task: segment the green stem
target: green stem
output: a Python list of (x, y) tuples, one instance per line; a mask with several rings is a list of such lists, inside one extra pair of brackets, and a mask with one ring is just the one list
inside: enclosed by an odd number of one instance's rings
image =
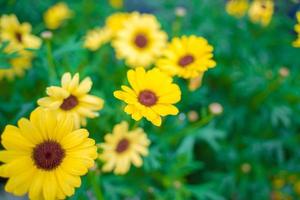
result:
[(98, 175), (94, 172), (90, 172), (89, 174), (89, 178), (91, 182), (93, 191), (95, 195), (97, 200), (104, 200), (104, 199), (101, 189), (101, 184), (99, 184), (99, 176), (96, 176)]
[(51, 42), (50, 40), (46, 40), (47, 54), (47, 59), (49, 67), (50, 80), (51, 82), (57, 78), (57, 75), (55, 67), (54, 60), (52, 53)]
[(256, 96), (254, 98), (252, 105), (253, 108), (258, 108), (261, 103), (263, 103), (264, 100), (275, 91), (278, 89), (282, 82), (282, 78), (280, 77), (279, 77), (274, 80), (267, 86), (266, 90), (263, 91)]

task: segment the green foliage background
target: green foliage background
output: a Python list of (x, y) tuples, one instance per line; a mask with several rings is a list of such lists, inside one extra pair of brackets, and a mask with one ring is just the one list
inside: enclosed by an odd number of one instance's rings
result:
[[(291, 43), (296, 37), (292, 30), (296, 22), (293, 12), (300, 5), (289, 1), (276, 1), (276, 9), (272, 22), (268, 27), (252, 24), (247, 17), (240, 19), (233, 18), (225, 12), (223, 0), (167, 0), (141, 1), (127, 0), (123, 11), (137, 10), (150, 12), (156, 15), (169, 37), (193, 34), (206, 37), (213, 46), (217, 67), (206, 73), (202, 87), (194, 92), (190, 92), (185, 81), (176, 79), (182, 90), (182, 100), (178, 105), (181, 115), (165, 118), (162, 127), (158, 128), (145, 121), (139, 124), (144, 128), (152, 142), (149, 156), (145, 158), (143, 167), (139, 169), (132, 167), (130, 172), (123, 176), (117, 176), (111, 173), (102, 174), (99, 170), (94, 170), (84, 177), (82, 186), (70, 200), (95, 199), (152, 199), (165, 200), (198, 199), (221, 200), (270, 199), (272, 190), (272, 179), (282, 170), (300, 174), (300, 139), (299, 135), (300, 123), (300, 50), (292, 47)], [(82, 48), (82, 39), (87, 30), (103, 24), (107, 16), (116, 11), (104, 0), (71, 1), (66, 1), (75, 14), (63, 27), (53, 32), (54, 36), (50, 43), (45, 42), (39, 51), (31, 69), (23, 77), (10, 82), (0, 81), (0, 131), (2, 132), (6, 124), (16, 124), (17, 120), (28, 115), (36, 106), (36, 100), (45, 96), (45, 88), (50, 85), (58, 85), (61, 76), (65, 71), (79, 72), (81, 77), (90, 76), (94, 83), (92, 93), (105, 99), (105, 106), (99, 118), (89, 121), (87, 127), (93, 138), (102, 143), (104, 135), (112, 130), (113, 126), (123, 120), (128, 120), (133, 127), (134, 122), (122, 111), (124, 104), (114, 98), (112, 93), (126, 82), (126, 73), (128, 69), (122, 61), (116, 60), (112, 47), (108, 44), (94, 53)], [(15, 13), (21, 22), (30, 22), (33, 27), (33, 33), (38, 34), (45, 30), (42, 18), (42, 13), (56, 1), (0, 0), (0, 14)], [(221, 116), (212, 116), (207, 109), (211, 102), (220, 102), (225, 109)], [(175, 17), (174, 10), (178, 5), (187, 8), (187, 15), (182, 18)], [(186, 116), (191, 109), (197, 111), (200, 117), (199, 122), (190, 122)], [(283, 65), (290, 70), (290, 75), (284, 79), (278, 72)], [(241, 167), (250, 164), (250, 172), (244, 172)], [(53, 73), (51, 66), (55, 68), (57, 74)]]

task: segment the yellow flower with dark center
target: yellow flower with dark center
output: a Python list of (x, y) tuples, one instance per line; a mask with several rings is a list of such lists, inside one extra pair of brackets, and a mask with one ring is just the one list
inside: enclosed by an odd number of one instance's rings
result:
[(105, 135), (105, 143), (100, 144), (100, 148), (104, 151), (99, 156), (100, 160), (105, 161), (102, 169), (105, 173), (114, 170), (114, 174), (124, 174), (128, 172), (132, 163), (135, 167), (141, 167), (143, 163), (141, 156), (148, 156), (148, 147), (150, 144), (150, 142), (143, 130), (143, 129), (139, 128), (129, 131), (127, 122), (123, 122), (115, 126), (112, 133)]
[(128, 104), (125, 108), (124, 111), (132, 117), (136, 121), (140, 120), (144, 117), (155, 125), (160, 126), (162, 122), (161, 116), (172, 115), (178, 115), (178, 110), (173, 104), (179, 102), (181, 98), (181, 93), (180, 89), (177, 84), (172, 83), (172, 78), (167, 75), (156, 68), (146, 72), (145, 69), (140, 67), (134, 70), (129, 70), (127, 74), (128, 81), (132, 88), (126, 86), (122, 86), (122, 90), (116, 91), (114, 92), (114, 96), (119, 99), (122, 100)]
[(155, 16), (148, 14), (141, 14), (136, 12), (129, 15), (131, 16), (124, 22), (123, 27), (120, 31), (118, 31), (115, 39), (113, 43), (118, 59), (125, 59), (127, 65), (131, 67), (147, 67), (151, 65), (160, 55), (165, 46), (167, 39), (167, 34), (160, 30), (160, 25)]
[(207, 40), (202, 37), (192, 36), (186, 37), (188, 36), (184, 36), (180, 38), (173, 38), (171, 42), (167, 47), (163, 53), (162, 58), (158, 59), (157, 64), (158, 68), (172, 76), (176, 75), (187, 79), (192, 78), (198, 77), (210, 68), (214, 67), (216, 64), (213, 58), (213, 47), (208, 44)]
[(85, 36), (84, 47), (92, 51), (96, 51), (98, 49), (103, 45), (108, 42), (109, 42), (112, 36), (111, 32), (109, 29), (105, 28), (95, 28), (95, 29), (88, 31), (87, 35)]
[(249, 17), (251, 21), (255, 23), (259, 23), (263, 25), (263, 26), (267, 26), (270, 22), (271, 21), (274, 10), (274, 4), (273, 0), (254, 0), (251, 4), (249, 10)]
[(226, 9), (227, 13), (233, 16), (240, 18), (244, 16), (248, 8), (248, 0), (228, 0), (226, 4)]
[(3, 146), (5, 150), (0, 151), (0, 160), (3, 164), (0, 167), (0, 176), (9, 178), (5, 188), (6, 191), (18, 196), (22, 196), (28, 193), (29, 198), (33, 200), (40, 200), (44, 199), (51, 200), (63, 199), (74, 194), (74, 188), (81, 186), (81, 181), (80, 177), (88, 172), (88, 169), (94, 165), (94, 161), (97, 157), (97, 148), (94, 140), (88, 138), (89, 132), (84, 129), (74, 129), (72, 118), (59, 118), (52, 112), (41, 109), (37, 109), (30, 115), (30, 120), (23, 118), (18, 121), (18, 127), (7, 125), (1, 137)]
[(72, 11), (69, 8), (67, 4), (63, 2), (60, 2), (56, 4), (48, 9), (44, 14), (44, 21), (47, 28), (53, 30), (59, 28), (66, 20), (71, 18), (73, 15)]
[(48, 87), (46, 92), (50, 96), (39, 99), (38, 103), (41, 107), (53, 110), (55, 110), (60, 117), (64, 117), (68, 116), (74, 119), (76, 129), (80, 127), (80, 124), (84, 126), (86, 125), (86, 118), (94, 118), (100, 115), (96, 112), (101, 109), (102, 109), (104, 102), (101, 98), (88, 94), (90, 91), (92, 86), (92, 82), (89, 77), (85, 78), (82, 82), (79, 82), (79, 73), (75, 74), (73, 78), (70, 73), (65, 73), (61, 80), (61, 87), (54, 86)]
[(6, 54), (17, 53), (17, 57), (7, 59), (7, 66), (0, 69), (0, 80), (5, 77), (11, 80), (15, 76), (22, 76), (25, 70), (31, 67), (31, 61), (33, 57), (34, 53), (25, 49), (29, 48), (32, 49), (36, 49), (40, 48), (41, 44), (41, 39), (31, 34), (31, 25), (28, 23), (20, 23), (15, 15), (3, 15), (0, 19), (0, 42), (2, 42), (0, 46), (4, 45), (4, 42), (8, 42), (7, 46), (3, 49)]
[[(25, 23), (20, 24), (16, 16), (14, 15), (2, 15), (0, 19), (0, 41), (3, 42), (8, 41), (9, 43), (7, 47), (6, 46), (5, 51), (9, 53), (18, 51), (23, 50), (26, 48), (34, 49), (38, 49), (41, 45), (41, 41), (38, 37), (31, 34), (31, 26), (30, 24), (25, 22)], [(25, 51), (28, 53), (29, 55), (29, 51)]]
[(297, 24), (295, 26), (295, 31), (297, 34), (298, 35), (296, 40), (293, 42), (293, 46), (297, 48), (300, 48), (300, 11), (298, 11), (296, 15), (297, 20)]

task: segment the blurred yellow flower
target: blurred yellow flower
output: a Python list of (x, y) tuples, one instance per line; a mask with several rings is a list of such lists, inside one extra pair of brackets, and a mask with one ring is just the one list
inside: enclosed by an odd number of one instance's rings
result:
[(30, 120), (23, 118), (18, 121), (18, 127), (9, 125), (5, 129), (1, 137), (3, 146), (5, 150), (0, 151), (0, 160), (3, 164), (0, 167), (0, 176), (9, 178), (5, 188), (6, 191), (18, 196), (24, 196), (27, 192), (30, 199), (48, 199), (50, 200), (63, 199), (74, 194), (74, 188), (80, 187), (81, 183), (80, 176), (86, 174), (89, 168), (94, 165), (94, 161), (97, 157), (97, 148), (94, 140), (88, 138), (89, 134), (87, 130), (83, 129), (74, 130), (73, 124), (73, 120), (69, 118), (62, 118), (58, 119), (54, 113), (41, 109), (37, 109), (30, 115)]
[(123, 0), (109, 0), (110, 5), (114, 8), (117, 9), (119, 9), (123, 7)]
[(293, 42), (293, 46), (297, 48), (300, 48), (300, 11), (298, 11), (296, 15), (297, 19), (297, 24), (295, 26), (295, 31), (297, 34), (297, 39)]
[(273, 0), (254, 0), (251, 4), (249, 10), (249, 17), (251, 21), (255, 23), (259, 23), (263, 25), (263, 26), (267, 26), (270, 22), (271, 21), (274, 10), (274, 4)]
[(202, 37), (192, 36), (184, 36), (180, 38), (173, 38), (171, 42), (163, 52), (162, 58), (158, 59), (157, 63), (157, 67), (170, 75), (174, 76), (176, 75), (188, 79), (197, 77), (210, 68), (215, 67), (216, 63), (213, 59), (213, 47), (208, 44), (207, 40)]
[(5, 66), (5, 68), (1, 68), (0, 71), (0, 80), (7, 78), (8, 80), (12, 80), (15, 76), (19, 76), (19, 77), (24, 75), (24, 72), (25, 70), (30, 68), (31, 66), (31, 59), (23, 56), (21, 54), (21, 56), (16, 58), (12, 58), (7, 61), (8, 66)]
[(95, 29), (88, 31), (88, 32), (85, 37), (84, 46), (86, 48), (92, 51), (94, 51), (98, 49), (104, 44), (110, 41), (112, 35), (110, 30), (106, 28), (95, 28)]
[(13, 15), (4, 15), (0, 17), (0, 47), (5, 44), (3, 42), (8, 42), (7, 46), (5, 46), (4, 51), (6, 54), (17, 53), (16, 57), (9, 58), (7, 61), (8, 66), (0, 69), (0, 80), (5, 77), (11, 80), (15, 76), (22, 76), (25, 70), (31, 67), (31, 61), (34, 55), (32, 51), (28, 51), (27, 48), (36, 49), (40, 48), (41, 44), (41, 39), (31, 34), (31, 25), (28, 23), (19, 23), (19, 22), (16, 16), (12, 14)]
[(71, 10), (69, 8), (67, 4), (63, 2), (60, 2), (56, 4), (48, 9), (44, 14), (44, 20), (45, 24), (48, 29), (56, 29), (60, 27), (64, 21), (71, 18), (73, 14)]
[(248, 0), (228, 0), (226, 4), (226, 9), (227, 13), (233, 16), (240, 18), (244, 16), (247, 11), (249, 5), (248, 4)]
[(100, 115), (96, 112), (103, 108), (104, 101), (100, 98), (88, 94), (90, 91), (92, 86), (92, 82), (89, 77), (85, 78), (82, 82), (79, 82), (79, 74), (77, 73), (72, 77), (70, 73), (65, 73), (61, 80), (61, 87), (54, 86), (48, 87), (46, 92), (50, 96), (39, 99), (38, 102), (39, 106), (53, 110), (55, 110), (60, 117), (72, 117), (75, 123), (75, 127), (79, 129), (80, 125), (86, 126), (86, 118), (94, 118)]
[(122, 86), (122, 90), (116, 91), (114, 92), (114, 96), (128, 104), (124, 110), (127, 114), (131, 115), (132, 118), (137, 121), (144, 117), (155, 125), (160, 126), (162, 122), (161, 116), (172, 115), (178, 115), (178, 110), (173, 104), (179, 102), (181, 98), (181, 93), (180, 89), (177, 84), (172, 83), (172, 78), (167, 75), (159, 70), (160, 69), (155, 68), (146, 72), (144, 68), (140, 67), (133, 70), (129, 70), (127, 74), (128, 81), (132, 88), (126, 86)]
[(160, 55), (165, 46), (167, 39), (167, 34), (160, 30), (160, 25), (155, 16), (148, 14), (141, 14), (136, 12), (131, 14), (129, 18), (124, 22), (123, 27), (117, 34), (116, 38), (113, 43), (118, 59), (125, 59), (127, 65), (131, 67), (147, 67), (151, 65)]
[(143, 163), (141, 156), (148, 156), (148, 146), (150, 145), (150, 141), (147, 137), (142, 128), (137, 128), (131, 131), (128, 130), (128, 123), (123, 121), (119, 124), (115, 125), (112, 133), (105, 135), (105, 142), (99, 145), (103, 151), (98, 158), (104, 162), (102, 169), (105, 173), (114, 170), (114, 174), (124, 174), (128, 172), (132, 163), (135, 167), (141, 167)]
[(127, 20), (130, 14), (128, 13), (124, 13), (118, 12), (111, 15), (106, 19), (105, 26), (103, 27), (98, 27), (91, 30), (86, 34), (84, 43), (84, 47), (92, 51), (94, 51), (100, 48), (101, 46), (115, 38), (116, 35), (123, 27), (124, 22)]
[(131, 14), (129, 13), (121, 12), (118, 12), (114, 13), (107, 18), (105, 22), (105, 27), (110, 30), (113, 35), (114, 38), (118, 32), (124, 27), (124, 23), (127, 21)]

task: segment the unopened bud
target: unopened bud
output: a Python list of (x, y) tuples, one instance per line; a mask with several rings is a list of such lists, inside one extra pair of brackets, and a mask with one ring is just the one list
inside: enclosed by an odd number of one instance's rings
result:
[(211, 103), (209, 106), (209, 111), (214, 115), (219, 115), (223, 113), (223, 106), (221, 104), (217, 103)]

